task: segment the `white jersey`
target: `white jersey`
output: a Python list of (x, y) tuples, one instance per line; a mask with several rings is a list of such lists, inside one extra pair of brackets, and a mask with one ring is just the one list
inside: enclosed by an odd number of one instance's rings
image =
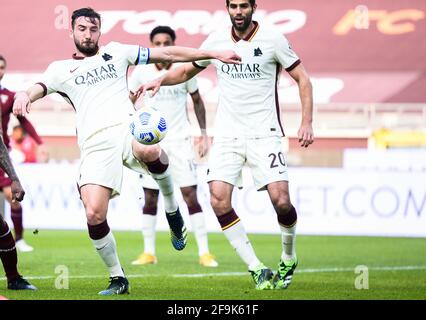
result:
[[(187, 103), (188, 93), (190, 94), (195, 93), (198, 89), (196, 78), (193, 78), (188, 81), (183, 83), (171, 86), (162, 86), (158, 92), (154, 97), (150, 97), (148, 93), (144, 98), (144, 104), (156, 110), (160, 111), (165, 118), (168, 128), (168, 132), (164, 140), (171, 140), (185, 138), (190, 135), (190, 125), (187, 113)], [(156, 64), (149, 64), (151, 65), (137, 66), (130, 77), (129, 83), (129, 87), (134, 93), (143, 84), (147, 83), (163, 75), (172, 68), (178, 67), (183, 64), (172, 64), (170, 69), (160, 69)]]
[(300, 63), (298, 56), (294, 53), (285, 37), (273, 28), (255, 23), (255, 29), (244, 39), (239, 39), (232, 27), (212, 33), (204, 42), (200, 48), (208, 50), (233, 50), (242, 57), (241, 65), (225, 64), (218, 60), (206, 60), (198, 61), (193, 65), (204, 68), (212, 63), (216, 68), (219, 85), (219, 100), (215, 123), (215, 136), (230, 137), (240, 136), (251, 137), (280, 136), (284, 135), (281, 123), (277, 90), (279, 75), (283, 66), (288, 72)]
[(127, 72), (129, 65), (140, 64), (146, 64), (149, 59), (149, 49), (140, 47), (136, 45), (126, 45), (115, 42), (111, 42), (99, 50), (95, 56), (83, 58), (73, 56), (73, 59), (52, 62), (45, 72), (42, 84), (45, 88), (45, 94), (57, 92), (70, 102), (76, 112), (76, 124), (79, 147), (91, 136), (99, 131), (128, 121), (129, 110), (132, 106), (127, 85)]

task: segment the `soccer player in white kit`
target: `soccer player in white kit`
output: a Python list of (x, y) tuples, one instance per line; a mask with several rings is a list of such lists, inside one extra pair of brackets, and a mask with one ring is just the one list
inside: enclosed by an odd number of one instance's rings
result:
[(110, 283), (107, 289), (100, 292), (101, 295), (125, 294), (129, 292), (129, 283), (123, 272), (117, 253), (115, 240), (110, 230), (106, 219), (109, 199), (120, 193), (124, 165), (143, 174), (149, 172), (156, 180), (164, 196), (166, 216), (171, 227), (172, 241), (175, 248), (179, 250), (183, 249), (186, 243), (186, 230), (173, 193), (173, 184), (168, 169), (168, 158), (158, 145), (145, 146), (137, 142), (129, 132), (129, 109), (132, 105), (128, 95), (127, 72), (129, 65), (155, 63), (166, 61), (170, 62), (191, 61), (208, 58), (217, 58), (229, 63), (239, 63), (239, 57), (233, 52), (209, 51), (178, 47), (156, 48), (151, 49), (133, 45), (127, 45), (111, 42), (99, 49), (98, 45), (101, 22), (100, 15), (91, 8), (83, 8), (72, 12), (72, 36), (77, 50), (72, 59), (52, 62), (44, 73), (43, 81), (30, 87), (26, 92), (16, 93), (13, 109), (15, 115), (24, 115), (29, 112), (31, 103), (52, 92), (57, 92), (70, 102), (76, 112), (76, 127), (81, 156), (78, 184), (81, 198), (85, 207), (89, 234), (95, 247), (110, 272)]
[[(295, 249), (295, 240), (297, 213), (290, 201), (288, 183), (287, 167), (282, 150), (281, 138), (284, 134), (281, 124), (277, 91), (277, 84), (281, 69), (285, 69), (298, 85), (302, 108), (302, 121), (297, 134), (302, 147), (308, 147), (313, 141), (312, 115), (313, 111), (312, 84), (304, 68), (285, 37), (274, 29), (252, 20), (252, 16), (256, 9), (255, 0), (227, 0), (226, 5), (233, 27), (212, 33), (201, 46), (202, 49), (233, 50), (242, 57), (242, 64), (234, 65), (210, 60), (198, 61), (170, 71), (164, 76), (142, 88), (142, 95), (148, 90), (153, 90), (152, 95), (156, 93), (160, 85), (172, 85), (186, 81), (200, 72), (210, 64), (215, 65), (219, 82), (219, 103), (216, 117), (214, 141), (209, 159), (208, 178), (211, 196), (211, 203), (224, 233), (232, 246), (247, 265), (257, 289), (284, 289), (288, 287), (298, 262)], [(276, 275), (259, 260), (255, 253), (238, 216), (232, 207), (231, 198), (234, 186), (238, 185), (243, 164), (250, 167), (255, 185), (258, 190), (267, 190), (276, 212), (282, 235), (282, 253)]]
[[(194, 105), (194, 109), (202, 134), (198, 150), (200, 158), (207, 153), (209, 144), (206, 129), (205, 106), (198, 89), (196, 78), (192, 78), (187, 82), (173, 86), (161, 88), (154, 98), (144, 97), (143, 104), (160, 111), (165, 118), (168, 126), (168, 132), (166, 136), (160, 143), (161, 147), (168, 155), (170, 159), (170, 169), (174, 182), (180, 187), (183, 198), (187, 205), (191, 224), (198, 247), (199, 261), (200, 265), (208, 267), (217, 267), (218, 263), (209, 251), (207, 233), (204, 215), (197, 198), (197, 179), (195, 162), (187, 110), (187, 98), (189, 93)], [(144, 251), (132, 264), (138, 265), (153, 264), (157, 263), (157, 258), (155, 252), (155, 230), (157, 218), (157, 208), (159, 192), (157, 183), (148, 174), (142, 177), (145, 200), (142, 217), (142, 230), (144, 241)], [(130, 77), (129, 84), (130, 89), (136, 92), (142, 84), (147, 83), (164, 74), (172, 68), (176, 68), (180, 64), (164, 63), (137, 66)], [(175, 46), (176, 32), (168, 26), (158, 26), (151, 31), (150, 35), (151, 45), (157, 47)], [(136, 102), (137, 109), (141, 99), (137, 101), (131, 90), (131, 99)]]

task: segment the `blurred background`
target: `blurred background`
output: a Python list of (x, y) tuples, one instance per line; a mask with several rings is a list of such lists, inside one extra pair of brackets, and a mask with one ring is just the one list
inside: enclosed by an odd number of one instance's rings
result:
[[(254, 20), (273, 26), (287, 37), (309, 73), (313, 84), (315, 105), (314, 118), (315, 143), (305, 150), (298, 146), (296, 135), (301, 117), (297, 85), (285, 74), (281, 75), (279, 97), (285, 134), (284, 142), (290, 177), (291, 197), (300, 214), (298, 227), (301, 234), (371, 235), (426, 237), (426, 2), (422, 0), (367, 0), (362, 2), (355, 0), (302, 0), (292, 1), (260, 0)], [(147, 1), (63, 1), (45, 0), (30, 4), (26, 1), (16, 0), (0, 4), (0, 25), (1, 31), (0, 52), (7, 60), (7, 71), (0, 85), (14, 91), (23, 90), (37, 81), (50, 62), (70, 58), (75, 46), (69, 36), (70, 14), (77, 8), (91, 6), (103, 16), (101, 45), (112, 41), (149, 46), (149, 33), (156, 25), (169, 25), (177, 31), (176, 45), (198, 47), (210, 32), (230, 22), (223, 0), (198, 1), (184, 0), (173, 2)], [(25, 210), (24, 224), (30, 228), (85, 229), (84, 213), (75, 185), (79, 154), (75, 136), (74, 111), (60, 96), (51, 95), (34, 104), (29, 118), (42, 138), (50, 156), (48, 163), (25, 164), (24, 157), (15, 149), (12, 154), (22, 181), (28, 194), (23, 204)], [(249, 171), (244, 171), (244, 189), (235, 191), (234, 202), (249, 232), (278, 233), (273, 210), (265, 193), (258, 193), (254, 190)], [(126, 171), (122, 197), (111, 203), (110, 226), (125, 230), (140, 230), (140, 218), (143, 201), (140, 177)], [(198, 76), (200, 91), (206, 104), (209, 136), (214, 134), (213, 127), (218, 97), (214, 70), (209, 68)], [(205, 179), (206, 159), (197, 159), (203, 210), (208, 211), (209, 231), (220, 231), (219, 226), (209, 206), (208, 191)], [(200, 132), (190, 103), (188, 113), (193, 125), (194, 145)], [(159, 221), (159, 228), (168, 229), (165, 221)], [(12, 117), (9, 134), (17, 120)]]

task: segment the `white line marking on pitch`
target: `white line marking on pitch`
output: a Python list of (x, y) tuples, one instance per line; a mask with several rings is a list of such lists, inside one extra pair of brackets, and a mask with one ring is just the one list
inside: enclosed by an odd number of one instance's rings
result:
[[(222, 272), (218, 273), (192, 274), (175, 274), (170, 276), (174, 278), (193, 278), (229, 276), (246, 276), (249, 274), (246, 272)], [(367, 269), (374, 271), (401, 271), (422, 270), (426, 270), (426, 265), (424, 266), (390, 266), (370, 267)], [(348, 268), (314, 268), (302, 269), (296, 270), (296, 273), (316, 273), (339, 272), (354, 272), (355, 269), (347, 267)], [(107, 275), (83, 275), (79, 276), (69, 276), (70, 279), (84, 279), (105, 278)], [(129, 278), (161, 277), (164, 277), (164, 275), (154, 274), (135, 274), (133, 275), (125, 275)], [(23, 276), (29, 280), (36, 280), (55, 279), (57, 276)], [(0, 277), (0, 280), (6, 280), (6, 277)]]
[[(222, 273), (198, 274), (182, 274), (172, 275), (172, 277), (180, 278), (187, 277), (197, 277), (220, 276), (238, 276), (247, 275), (247, 272), (241, 273), (243, 272), (226, 272)], [(352, 272), (356, 269), (352, 268), (320, 268), (316, 269), (312, 268), (313, 269), (296, 269), (296, 273), (313, 273), (334, 272)], [(369, 267), (369, 270), (380, 271), (390, 271), (411, 270), (426, 270), (426, 266), (397, 266), (393, 267), (389, 266), (384, 266), (382, 267)]]

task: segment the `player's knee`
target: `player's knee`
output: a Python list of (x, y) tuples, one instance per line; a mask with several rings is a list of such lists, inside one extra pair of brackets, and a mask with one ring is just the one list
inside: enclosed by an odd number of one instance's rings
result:
[(281, 214), (284, 215), (288, 213), (292, 208), (292, 205), (288, 196), (282, 196), (275, 199), (272, 199), (272, 202), (277, 214)]
[(101, 223), (105, 220), (105, 216), (95, 212), (86, 212), (87, 223), (90, 225), (97, 225)]
[(158, 159), (159, 159), (161, 153), (161, 149), (159, 145), (155, 145), (153, 146), (149, 146), (144, 150), (143, 155), (145, 162), (152, 162)]
[(218, 215), (224, 214), (232, 210), (232, 206), (231, 203), (224, 198), (216, 197), (212, 195), (210, 201), (212, 207), (215, 213)]
[(88, 224), (93, 225), (97, 225), (105, 221), (106, 217), (106, 210), (101, 207), (103, 206), (95, 205), (91, 205), (85, 204), (86, 210), (86, 216)]
[(143, 162), (146, 163), (152, 162), (158, 159), (159, 158), (161, 153), (161, 149), (159, 145), (147, 145), (135, 144), (138, 146), (133, 148), (133, 152), (135, 156), (138, 160)]

